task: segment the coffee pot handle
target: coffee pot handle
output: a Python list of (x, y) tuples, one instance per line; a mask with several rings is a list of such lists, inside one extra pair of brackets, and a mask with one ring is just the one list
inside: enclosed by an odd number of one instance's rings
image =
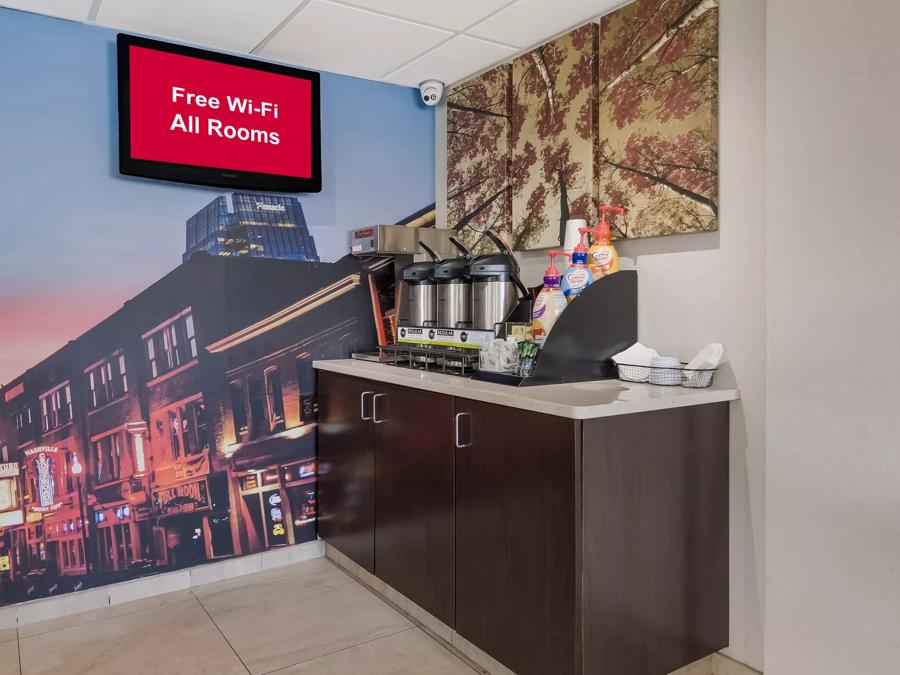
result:
[(440, 260), (439, 256), (435, 253), (436, 252), (421, 240), (418, 243), (419, 246), (426, 251), (434, 262), (439, 262)]
[(470, 260), (472, 257), (471, 251), (456, 238), (451, 236), (449, 239), (452, 244), (461, 252), (466, 260)]
[(508, 255), (512, 255), (513, 252), (506, 242), (501, 239), (492, 229), (488, 228), (485, 232), (486, 236), (493, 241), (500, 251)]

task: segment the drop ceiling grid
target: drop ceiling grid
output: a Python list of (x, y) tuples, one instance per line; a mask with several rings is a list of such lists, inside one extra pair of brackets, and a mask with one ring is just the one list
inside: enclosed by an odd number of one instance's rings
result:
[[(491, 0), (489, 12), (482, 7), (476, 12), (477, 20), (463, 22), (459, 31), (447, 27), (454, 23), (459, 26), (459, 16), (450, 23), (410, 18), (413, 12), (407, 11), (402, 14), (385, 11), (384, 6), (403, 5), (405, 0), (313, 0), (302, 8), (291, 21), (286, 21), (264, 40), (254, 53), (307, 66), (335, 70), (349, 74), (415, 87), (423, 79), (434, 77), (447, 81), (463, 77), (468, 73), (460, 69), (460, 62), (466, 63), (469, 69), (485, 66), (485, 61), (494, 62), (510, 56), (516, 51), (515, 47), (465, 35), (467, 30), (521, 0)], [(360, 15), (368, 17), (370, 22), (396, 22), (421, 35), (424, 41), (426, 34), (431, 36), (442, 35), (442, 39), (433, 41), (426, 49), (402, 53), (402, 44), (384, 40), (358, 41), (350, 48), (358, 50), (336, 68), (333, 60), (316, 61), (314, 56), (295, 47), (302, 41), (295, 38), (301, 35), (311, 38), (316, 31), (314, 26), (303, 26), (317, 7), (331, 7), (344, 12), (349, 21), (354, 22)], [(381, 71), (372, 70), (372, 65), (380, 60), (386, 63), (388, 53), (402, 54)], [(460, 53), (448, 48), (455, 44), (468, 48), (467, 53)], [(415, 69), (414, 64), (421, 61), (433, 70)], [(480, 54), (483, 58), (473, 63), (472, 58)], [(422, 17), (421, 5), (414, 5), (420, 9), (415, 14)], [(357, 27), (355, 38), (361, 38)], [(354, 63), (367, 65), (353, 67)]]
[(256, 53), (263, 56), (323, 70), (328, 70), (371, 79), (379, 79), (387, 72), (453, 37), (453, 32), (327, 0), (314, 0), (279, 30)]
[(511, 59), (529, 48), (626, 3), (630, 0), (268, 0), (259, 4), (244, 0), (162, 0), (135, 2), (131, 0), (0, 0), (0, 5), (147, 34), (274, 59), (301, 66), (411, 86), (432, 77), (452, 84)]
[(192, 43), (217, 47), (246, 54), (288, 16), (297, 6), (299, 0), (266, 0), (262, 2), (249, 2), (245, 0), (157, 0), (136, 2), (132, 0), (102, 0), (97, 10), (95, 23), (150, 35), (161, 35)]
[[(343, 5), (386, 16), (419, 24), (427, 27), (450, 30), (457, 34), (463, 34), (468, 30), (520, 0), (325, 0), (332, 3)], [(455, 18), (447, 18), (447, 8), (459, 9), (464, 5), (469, 17), (463, 17), (461, 13)], [(387, 9), (400, 5), (408, 6), (404, 12), (399, 9)]]
[(45, 0), (0, 0), (0, 6), (16, 10), (52, 16), (69, 20), (81, 21), (86, 20), (91, 10), (92, 0)]
[[(439, 56), (437, 63), (432, 66), (436, 69), (430, 74), (423, 74), (429, 71), (418, 70), (416, 74), (410, 73), (404, 78), (404, 74), (421, 62), (426, 62), (429, 58), (437, 55), (441, 50), (455, 42), (473, 44), (494, 53), (489, 62), (496, 63), (516, 52), (516, 47), (469, 35), (468, 31), (479, 25), (483, 22), (504, 11), (522, 0), (507, 0), (498, 4), (493, 10), (459, 30), (442, 43), (383, 74), (380, 79), (410, 86), (414, 86), (425, 79), (432, 78), (440, 79), (448, 83), (461, 78), (469, 73), (464, 73), (458, 77), (448, 77), (445, 73), (438, 74), (441, 65)], [(451, 68), (457, 60), (451, 52), (447, 68)], [(481, 67), (487, 64), (481, 63)]]

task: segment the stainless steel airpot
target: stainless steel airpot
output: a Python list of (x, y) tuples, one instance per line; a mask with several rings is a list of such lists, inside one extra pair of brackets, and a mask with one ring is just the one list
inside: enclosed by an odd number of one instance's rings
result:
[(469, 267), (472, 256), (469, 250), (459, 241), (455, 237), (450, 237), (451, 243), (461, 252), (462, 256), (441, 261), (434, 267), (433, 276), (437, 284), (437, 319), (439, 327), (450, 328), (472, 328), (472, 285), (469, 276)]
[(469, 276), (472, 281), (473, 305), (473, 328), (483, 330), (493, 330), (496, 324), (502, 323), (521, 299), (528, 297), (528, 291), (519, 279), (519, 266), (509, 246), (489, 228), (485, 233), (495, 244), (501, 252), (479, 256), (469, 262)]
[(432, 260), (413, 263), (403, 268), (400, 273), (400, 283), (398, 307), (400, 325), (414, 326), (437, 326), (437, 283), (434, 278), (433, 271), (439, 260), (435, 252), (420, 240), (418, 245), (429, 254)]

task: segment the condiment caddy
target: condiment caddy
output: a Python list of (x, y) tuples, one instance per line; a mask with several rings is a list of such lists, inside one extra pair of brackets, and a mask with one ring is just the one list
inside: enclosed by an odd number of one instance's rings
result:
[(620, 380), (631, 382), (646, 383), (663, 386), (681, 386), (689, 388), (706, 388), (712, 385), (713, 380), (724, 351), (722, 345), (714, 343), (708, 345), (688, 363), (683, 362), (676, 358), (660, 356), (656, 351), (637, 343), (613, 357)]

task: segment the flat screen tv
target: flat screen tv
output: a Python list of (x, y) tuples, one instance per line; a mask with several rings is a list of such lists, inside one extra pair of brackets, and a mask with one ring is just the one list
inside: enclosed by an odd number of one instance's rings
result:
[(122, 174), (221, 187), (289, 192), (320, 192), (321, 186), (320, 90), (319, 73), (123, 34), (117, 35), (120, 168)]

